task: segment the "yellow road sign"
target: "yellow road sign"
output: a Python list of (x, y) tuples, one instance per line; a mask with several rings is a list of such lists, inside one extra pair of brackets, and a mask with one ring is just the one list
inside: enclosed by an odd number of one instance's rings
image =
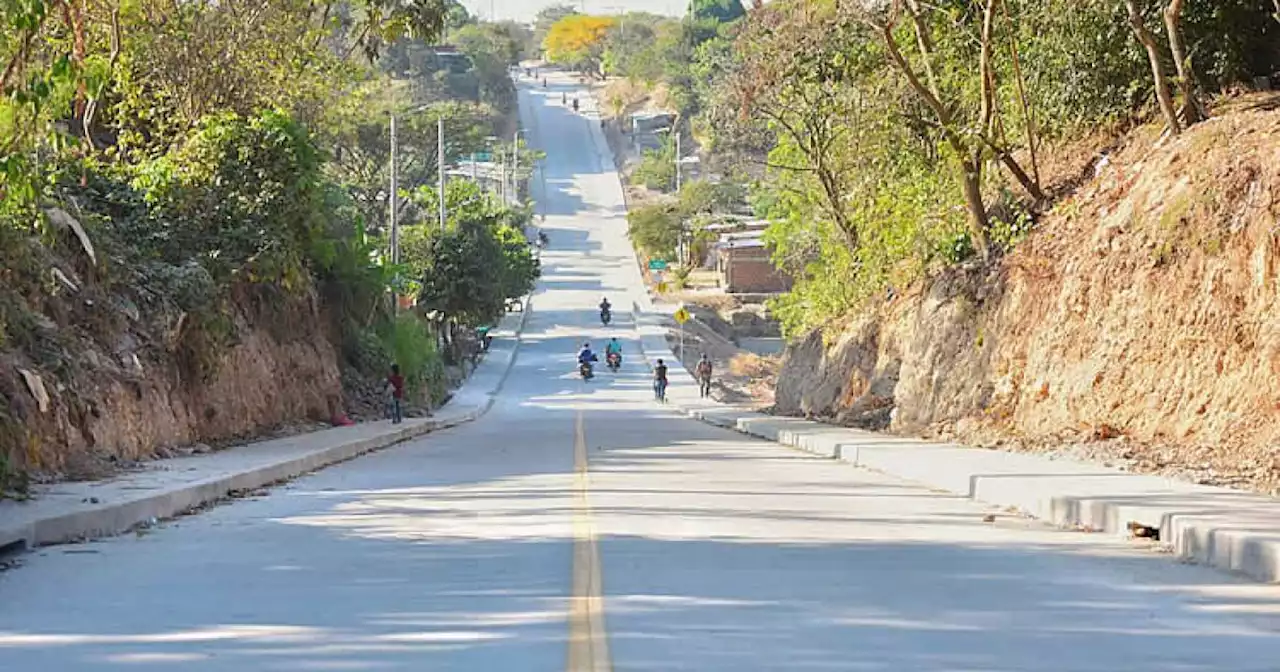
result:
[(691, 318), (691, 314), (683, 307), (678, 308), (674, 314), (674, 318), (678, 323), (683, 324)]

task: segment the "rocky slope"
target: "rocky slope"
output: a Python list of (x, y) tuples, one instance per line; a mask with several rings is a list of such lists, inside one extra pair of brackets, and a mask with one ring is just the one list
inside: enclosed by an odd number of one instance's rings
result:
[(0, 390), (9, 401), (9, 413), (20, 422), (25, 433), (20, 465), (39, 480), (94, 477), (107, 474), (115, 467), (193, 445), (214, 444), (293, 426), (304, 429), (328, 422), (341, 404), (338, 356), (326, 332), (326, 322), (313, 298), (271, 308), (279, 313), (267, 320), (245, 300), (234, 312), (235, 342), (219, 354), (217, 364), (206, 377), (195, 375), (182, 363), (182, 329), (179, 322), (168, 342), (145, 322), (147, 315), (128, 322), (110, 345), (81, 333), (75, 324), (49, 320), (42, 328), (68, 339), (59, 375), (16, 351), (0, 353)]
[(777, 411), (879, 428), (1036, 450), (1059, 449), (1144, 470), (1271, 492), (1280, 484), (1280, 305), (1280, 114), (1273, 101), (1257, 101), (1194, 127), (1181, 137), (1157, 139), (1150, 129), (1135, 132), (1121, 149), (1097, 164), (1094, 174), (1074, 195), (1059, 203), (1027, 240), (992, 265), (952, 269), (824, 330), (814, 332), (789, 349), (777, 388)]

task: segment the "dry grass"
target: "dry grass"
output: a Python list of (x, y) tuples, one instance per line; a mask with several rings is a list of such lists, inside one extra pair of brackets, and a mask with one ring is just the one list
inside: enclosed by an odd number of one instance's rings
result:
[(780, 359), (776, 357), (767, 357), (748, 352), (736, 354), (729, 362), (729, 369), (732, 374), (755, 380), (771, 379), (777, 375), (780, 365)]
[(730, 295), (709, 293), (691, 292), (670, 292), (665, 295), (668, 299), (722, 313), (737, 309), (741, 305), (737, 298)]

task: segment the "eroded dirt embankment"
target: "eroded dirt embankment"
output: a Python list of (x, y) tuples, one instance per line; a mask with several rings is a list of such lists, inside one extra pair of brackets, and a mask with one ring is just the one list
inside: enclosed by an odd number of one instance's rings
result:
[(1027, 450), (1051, 450), (1193, 480), (1272, 492), (1280, 488), (1280, 244), (1280, 112), (1256, 107), (1227, 114), (1196, 126), (1181, 137), (1156, 142), (1149, 130), (1136, 132), (1075, 195), (1058, 204), (1029, 238), (991, 267), (951, 270), (839, 324), (813, 333), (790, 348), (777, 387), (777, 411), (853, 424)]
[(61, 339), (64, 349), (52, 355), (56, 362), (36, 362), (19, 350), (0, 354), (0, 390), (10, 401), (10, 414), (21, 423), (23, 445), (17, 448), (18, 465), (39, 480), (103, 477), (119, 466), (196, 447), (277, 431), (294, 431), (327, 423), (341, 406), (339, 360), (314, 295), (268, 306), (256, 306), (249, 296), (236, 302), (232, 341), (209, 355), (217, 364), (203, 371), (194, 370), (185, 354), (184, 320), (169, 320), (169, 330), (148, 323), (149, 314), (126, 315), (110, 342), (95, 338), (80, 325), (48, 319), (40, 328)]

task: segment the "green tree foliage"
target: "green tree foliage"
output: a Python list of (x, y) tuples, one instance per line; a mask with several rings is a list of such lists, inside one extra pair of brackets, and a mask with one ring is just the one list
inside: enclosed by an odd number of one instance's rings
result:
[(285, 282), (301, 273), (305, 256), (310, 250), (327, 214), (323, 197), (320, 157), (303, 126), (282, 113), (271, 112), (247, 120), (232, 113), (207, 117), (190, 139), (159, 159), (140, 166), (133, 183), (148, 206), (148, 216), (133, 238), (137, 244), (157, 251), (163, 258), (174, 261), (194, 257), (218, 279), (244, 272), (251, 278)]
[[(404, 313), (386, 322), (378, 329), (378, 336), (388, 360), (398, 364), (405, 379), (406, 395), (411, 399), (420, 399), (424, 396), (429, 396), (432, 404), (442, 401), (445, 388), (445, 373), (443, 360), (437, 348), (436, 341), (427, 322), (413, 313)], [(386, 367), (386, 362), (378, 362), (379, 367)]]
[[(127, 328), (152, 345), (150, 356), (174, 359), (193, 386), (212, 374), (242, 324), (277, 330), (281, 339), (293, 338), (287, 322), (318, 293), (343, 336), (355, 339), (384, 329), (397, 359), (402, 327), (383, 325), (389, 314), (388, 289), (409, 270), (387, 264), (385, 231), (390, 111), (399, 111), (400, 181), (408, 190), (435, 177), (437, 117), (446, 119), (450, 159), (486, 146), (486, 137), (504, 129), (515, 99), (504, 69), (519, 56), (522, 28), (477, 25), (454, 0), (230, 0), (182, 2), (20, 0), (0, 5), (0, 348), (66, 391), (58, 403), (72, 403), (80, 352), (113, 349)], [(488, 239), (501, 260), (500, 291), (525, 289), (531, 272), (507, 226), (519, 223), (524, 213), (503, 213)], [(7, 449), (24, 443), (24, 419), (0, 411), (0, 473), (23, 469), (22, 456)], [(437, 43), (447, 23), (465, 53), (447, 62), (426, 46)], [(13, 409), (9, 380), (0, 375), (0, 409)]]
[(572, 3), (566, 3), (547, 6), (539, 11), (535, 17), (532, 37), (529, 47), (529, 54), (535, 54), (542, 53), (545, 40), (552, 26), (564, 18), (579, 13), (576, 5)]
[[(1212, 91), (1276, 69), (1280, 32), (1264, 20), (1275, 4), (1250, 0), (1235, 2), (1140, 0), (1128, 3), (1111, 0), (950, 0), (939, 3), (896, 0), (876, 4), (782, 1), (757, 9), (718, 38), (730, 41), (732, 50), (701, 59), (710, 67), (693, 80), (711, 82), (694, 125), (710, 136), (716, 150), (766, 173), (754, 192), (760, 213), (774, 222), (767, 236), (779, 266), (799, 279), (795, 289), (776, 306), (792, 333), (837, 315), (886, 286), (907, 284), (934, 264), (954, 262), (1010, 243), (1024, 234), (1048, 199), (1036, 158), (1048, 140), (1068, 137), (1097, 125), (1140, 118), (1155, 102), (1151, 63), (1135, 35), (1126, 4), (1132, 4), (1155, 40), (1186, 120), (1192, 120), (1195, 91)], [(1188, 48), (1184, 60), (1173, 61), (1175, 33)], [(1168, 11), (1180, 4), (1179, 20), (1171, 24)]]
[(717, 23), (729, 23), (744, 17), (747, 11), (740, 0), (691, 0), (690, 5), (690, 13), (693, 21), (713, 21)]
[(675, 203), (667, 200), (643, 205), (633, 209), (628, 214), (629, 234), (633, 242), (638, 248), (651, 257), (660, 258), (672, 258), (678, 245), (681, 231), (681, 215)]
[(419, 223), (407, 227), (402, 233), (402, 256), (409, 271), (420, 283), (419, 304), (424, 310), (438, 312), (444, 319), (468, 325), (482, 325), (497, 319), (504, 313), (507, 300), (528, 294), (540, 273), (540, 267), (529, 246), (522, 229), (527, 220), (527, 213), (510, 210), (488, 198), (471, 182), (449, 182), (446, 191), (446, 230), (440, 231), (435, 215), (438, 203), (436, 191), (429, 187), (421, 187), (412, 194), (420, 215)]
[(628, 215), (629, 235), (636, 246), (651, 257), (673, 258), (683, 236), (690, 241), (705, 242), (703, 232), (705, 225), (712, 222), (714, 215), (728, 211), (742, 200), (739, 188), (731, 183), (715, 183), (703, 180), (685, 182), (674, 198), (667, 198), (635, 208)]
[(648, 149), (644, 152), (641, 160), (631, 175), (631, 180), (636, 183), (641, 184), (652, 190), (661, 191), (670, 191), (674, 189), (676, 175), (674, 142), (664, 141), (660, 148)]
[(678, 20), (637, 12), (619, 17), (618, 22), (608, 33), (603, 54), (603, 67), (607, 74), (626, 77), (652, 85), (662, 80), (665, 74), (668, 60), (666, 51), (673, 39), (679, 39), (681, 28)]
[(501, 26), (494, 24), (471, 24), (454, 33), (453, 40), (461, 52), (469, 58), (478, 84), (478, 101), (504, 113), (513, 113), (516, 108), (516, 94), (514, 85), (507, 70), (517, 63), (520, 49), (514, 38)]

